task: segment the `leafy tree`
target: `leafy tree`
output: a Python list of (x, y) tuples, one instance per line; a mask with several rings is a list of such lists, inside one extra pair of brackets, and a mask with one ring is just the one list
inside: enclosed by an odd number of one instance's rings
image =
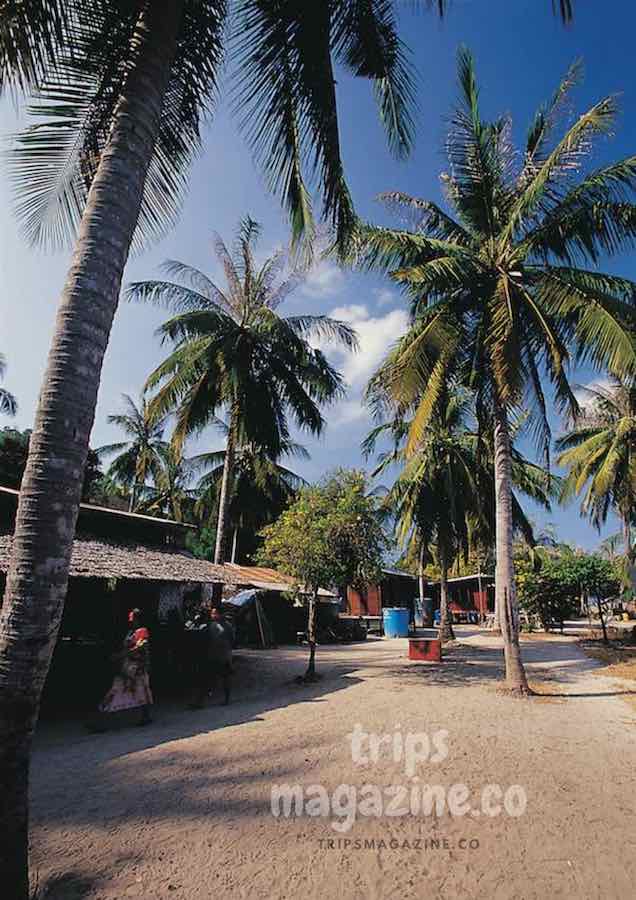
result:
[[(17, 410), (17, 402), (13, 394), (4, 388), (0, 388), (0, 413), (2, 413), (10, 416), (14, 416)], [(6, 361), (4, 355), (0, 353), (0, 379), (3, 378), (6, 370)]]
[(216, 542), (216, 533), (214, 528), (204, 524), (199, 526), (195, 534), (189, 533), (186, 536), (186, 547), (197, 558), (209, 560), (213, 558), (215, 544)]
[(232, 252), (217, 235), (215, 242), (216, 255), (225, 272), (227, 285), (222, 291), (205, 274), (180, 262), (168, 262), (164, 269), (176, 280), (139, 282), (130, 286), (128, 294), (131, 299), (162, 303), (175, 314), (158, 330), (163, 338), (174, 343), (172, 354), (149, 376), (146, 387), (157, 392), (148, 406), (151, 420), (159, 421), (170, 412), (177, 414), (172, 442), (178, 452), (189, 434), (201, 432), (208, 424), (216, 423), (220, 408), (229, 413), (223, 473), (220, 485), (214, 563), (225, 561), (226, 528), (238, 447), (257, 445), (268, 458), (276, 459), (289, 445), (289, 418), (300, 428), (319, 435), (325, 425), (319, 407), (342, 395), (342, 379), (320, 350), (312, 348), (310, 338), (333, 339), (355, 349), (356, 337), (350, 326), (324, 316), (281, 316), (278, 307), (299, 282), (298, 273), (285, 274), (286, 255), (280, 250), (258, 266), (254, 254), (261, 227), (248, 217), (241, 222)]
[(406, 449), (413, 453), (452, 374), (476, 391), (478, 416), (493, 421), (496, 494), (496, 591), (503, 634), (507, 684), (513, 692), (528, 692), (518, 641), (513, 557), (511, 417), (524, 407), (530, 408), (536, 440), (548, 453), (550, 432), (542, 374), (551, 382), (558, 406), (575, 414), (579, 408), (566, 376), (571, 357), (632, 377), (636, 369), (636, 342), (634, 337), (636, 283), (597, 270), (600, 256), (633, 247), (636, 240), (636, 205), (632, 202), (636, 178), (636, 155), (585, 174), (581, 173), (595, 139), (609, 132), (617, 115), (615, 98), (604, 98), (576, 120), (561, 137), (552, 138), (563, 103), (578, 74), (572, 68), (549, 104), (541, 108), (532, 122), (523, 152), (516, 153), (511, 142), (511, 122), (506, 115), (492, 122), (482, 119), (472, 56), (463, 48), (458, 59), (460, 103), (452, 119), (447, 144), (450, 170), (442, 179), (453, 216), (435, 203), (395, 193), (386, 198), (411, 213), (417, 227), (412, 231), (360, 225), (357, 252), (361, 263), (386, 271), (410, 293), (414, 321), (407, 337), (389, 357), (382, 372), (382, 389), (403, 405), (418, 401)]
[(549, 630), (553, 622), (559, 622), (562, 629), (564, 620), (575, 612), (581, 596), (596, 595), (604, 636), (607, 640), (603, 611), (603, 600), (618, 592), (619, 582), (616, 569), (611, 562), (598, 555), (569, 552), (563, 552), (558, 555), (544, 558), (538, 566), (522, 568), (517, 577), (520, 602), (529, 614), (538, 616), (545, 630)]
[(636, 557), (632, 543), (632, 530), (636, 525), (636, 379), (622, 381), (613, 378), (607, 388), (600, 385), (583, 388), (591, 402), (591, 406), (584, 406), (575, 418), (572, 430), (557, 440), (557, 447), (561, 452), (557, 462), (569, 471), (563, 485), (562, 499), (566, 501), (582, 494), (582, 512), (590, 517), (598, 527), (606, 521), (609, 510), (613, 508), (622, 520), (625, 561), (625, 579), (629, 584), (629, 574), (636, 561)]
[(109, 467), (108, 474), (111, 479), (130, 489), (129, 510), (134, 510), (137, 503), (139, 492), (143, 490), (149, 477), (156, 478), (161, 471), (162, 462), (166, 460), (161, 454), (167, 447), (163, 439), (166, 417), (151, 420), (146, 399), (142, 397), (139, 407), (128, 394), (123, 394), (125, 412), (108, 416), (107, 423), (117, 425), (127, 435), (128, 440), (101, 446), (98, 450), (100, 457), (118, 454)]
[(361, 588), (379, 579), (384, 555), (388, 548), (388, 543), (378, 512), (376, 497), (368, 494), (366, 476), (360, 471), (340, 470), (321, 484), (301, 489), (295, 500), (276, 521), (263, 530), (264, 543), (258, 555), (261, 563), (271, 565), (309, 589), (308, 636), (310, 651), (306, 680), (315, 679), (316, 607), (319, 587), (335, 586), (343, 588), (348, 584)]
[(2, 428), (0, 432), (0, 480), (2, 485), (19, 490), (26, 463), (31, 430), (20, 431), (12, 428)]

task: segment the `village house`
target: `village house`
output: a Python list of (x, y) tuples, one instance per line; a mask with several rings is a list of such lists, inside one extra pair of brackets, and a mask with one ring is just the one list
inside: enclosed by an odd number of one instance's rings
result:
[[(127, 627), (127, 613), (132, 608), (139, 608), (152, 636), (153, 684), (160, 694), (172, 692), (178, 666), (178, 645), (184, 622), (192, 606), (222, 594), (226, 599), (245, 589), (255, 589), (267, 595), (269, 616), (284, 621), (291, 607), (290, 595), (294, 588), (293, 582), (272, 569), (227, 564), (220, 566), (193, 556), (186, 548), (186, 539), (193, 526), (171, 520), (81, 503), (70, 565), (68, 590), (58, 639), (43, 699), (45, 712), (48, 705), (84, 708), (94, 702), (107, 687), (112, 673), (112, 653), (119, 645)], [(0, 486), (0, 597), (3, 592), (11, 555), (12, 537), (19, 493), (13, 489)], [(332, 601), (333, 595), (321, 591), (321, 598)], [(290, 624), (285, 632), (295, 635), (295, 624)]]

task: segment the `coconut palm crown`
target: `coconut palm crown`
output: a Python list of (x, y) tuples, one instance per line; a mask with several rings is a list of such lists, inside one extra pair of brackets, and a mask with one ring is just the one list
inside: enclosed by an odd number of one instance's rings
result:
[(128, 436), (126, 440), (102, 446), (96, 451), (100, 457), (116, 454), (108, 469), (108, 478), (131, 489), (130, 500), (130, 510), (135, 508), (139, 492), (144, 488), (149, 477), (156, 478), (161, 471), (162, 456), (161, 452), (166, 446), (164, 439), (165, 418), (150, 420), (146, 399), (142, 397), (139, 407), (129, 395), (123, 394), (124, 412), (107, 416), (108, 423), (118, 426)]
[(470, 53), (462, 48), (457, 59), (461, 102), (453, 116), (447, 144), (450, 169), (440, 177), (452, 215), (434, 202), (396, 193), (382, 195), (387, 204), (405, 210), (415, 223), (413, 231), (361, 226), (358, 247), (363, 264), (389, 272), (411, 296), (414, 324), (408, 339), (388, 361), (393, 370), (392, 388), (395, 396), (409, 400), (422, 383), (428, 384), (410, 434), (414, 443), (444, 385), (451, 364), (468, 379), (483, 403), (496, 401), (509, 410), (531, 402), (544, 441), (550, 436), (541, 374), (546, 374), (553, 385), (558, 403), (575, 414), (579, 408), (567, 377), (567, 365), (571, 360), (584, 361), (619, 372), (636, 371), (636, 284), (628, 279), (596, 271), (600, 258), (636, 245), (636, 155), (581, 175), (594, 140), (610, 132), (617, 113), (615, 98), (604, 98), (577, 119), (559, 140), (551, 140), (567, 96), (579, 76), (579, 67), (574, 65), (549, 103), (536, 112), (522, 152), (515, 152), (511, 142), (511, 120), (507, 117), (486, 123), (480, 115), (474, 65)]
[[(12, 416), (14, 416), (17, 410), (17, 402), (13, 394), (6, 389), (0, 387), (0, 412)], [(0, 378), (3, 378), (6, 368), (6, 363), (4, 355), (0, 353)]]
[(261, 227), (247, 216), (240, 224), (234, 246), (230, 250), (218, 235), (214, 241), (216, 256), (225, 274), (226, 286), (222, 290), (202, 272), (186, 264), (170, 260), (162, 268), (174, 281), (147, 281), (130, 284), (126, 294), (131, 301), (159, 303), (175, 314), (157, 330), (162, 341), (172, 343), (175, 348), (147, 379), (146, 390), (155, 392), (148, 406), (150, 416), (156, 420), (176, 410), (173, 443), (180, 448), (187, 436), (218, 422), (217, 413), (224, 406), (230, 411), (230, 430), (237, 430), (238, 445), (254, 442), (275, 457), (281, 454), (289, 442), (289, 414), (299, 428), (318, 434), (325, 424), (319, 406), (342, 395), (343, 381), (322, 352), (309, 344), (310, 337), (337, 341), (354, 350), (357, 346), (356, 334), (348, 324), (323, 316), (281, 316), (277, 308), (304, 277), (295, 270), (282, 277), (287, 259), (284, 251), (277, 251), (259, 266), (254, 255)]
[(636, 523), (636, 380), (624, 381), (612, 378), (607, 386), (599, 384), (582, 388), (588, 401), (574, 422), (571, 431), (557, 439), (557, 448), (561, 451), (557, 462), (568, 470), (563, 487), (563, 499), (567, 500), (580, 495), (582, 499), (581, 509), (598, 527), (606, 521), (610, 508), (614, 510), (622, 519), (626, 558), (633, 564), (631, 533)]
[(168, 262), (164, 268), (175, 280), (138, 282), (128, 287), (129, 299), (164, 304), (175, 314), (158, 330), (162, 340), (173, 343), (173, 352), (147, 379), (146, 389), (155, 392), (149, 406), (150, 415), (159, 418), (175, 411), (175, 426), (171, 442), (180, 451), (187, 436), (218, 422), (219, 409), (226, 409), (229, 418), (215, 562), (223, 562), (225, 522), (236, 449), (253, 444), (271, 459), (277, 459), (290, 444), (290, 420), (300, 429), (318, 435), (325, 425), (320, 406), (342, 396), (343, 381), (321, 350), (311, 346), (309, 339), (335, 340), (353, 349), (358, 345), (355, 333), (348, 325), (325, 316), (302, 315), (286, 317), (279, 314), (278, 308), (303, 277), (299, 272), (286, 270), (287, 255), (282, 249), (258, 264), (254, 254), (261, 227), (248, 217), (241, 222), (233, 248), (229, 249), (218, 235), (214, 240), (216, 255), (227, 282), (223, 290), (199, 270), (179, 262)]

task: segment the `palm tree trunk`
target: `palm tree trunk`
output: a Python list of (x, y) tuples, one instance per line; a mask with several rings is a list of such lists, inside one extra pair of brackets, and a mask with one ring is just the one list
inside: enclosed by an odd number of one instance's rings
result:
[(634, 549), (632, 541), (632, 531), (631, 524), (632, 510), (630, 505), (623, 513), (623, 529), (625, 557), (625, 587), (632, 592), (636, 592), (636, 568), (634, 556)]
[(425, 550), (423, 541), (420, 546), (418, 572), (418, 581), (419, 599), (423, 623), (424, 621), (424, 611), (425, 589), (424, 566)]
[(513, 551), (512, 498), (511, 446), (506, 409), (495, 399), (494, 416), (494, 458), (496, 518), (496, 605), (504, 646), (506, 680), (508, 689), (516, 693), (528, 694), (529, 690), (520, 652), (518, 630), (518, 612), (514, 574)]
[(448, 604), (448, 567), (445, 559), (440, 556), (440, 620), (439, 635), (442, 643), (456, 639), (453, 631)]
[(136, 503), (137, 485), (137, 481), (135, 480), (132, 485), (132, 488), (129, 503), (129, 512), (133, 512), (135, 508)]
[(237, 550), (238, 544), (238, 527), (234, 528), (233, 536), (231, 556), (231, 560), (232, 564), (236, 563)]
[(215, 546), (214, 563), (220, 566), (225, 560), (225, 552), (227, 517), (231, 491), (231, 487), (234, 469), (236, 446), (236, 439), (238, 427), (238, 407), (234, 402), (230, 414), (230, 422), (227, 439), (220, 493)]
[(481, 626), (483, 623), (483, 619), (484, 615), (483, 610), (484, 609), (483, 604), (482, 578), (481, 575), (481, 557), (478, 560), (478, 571), (477, 575), (478, 583), (479, 605), (478, 618), (478, 622)]
[(147, 171), (155, 146), (183, 9), (183, 0), (144, 4), (134, 33), (138, 52), (117, 107), (114, 124), (90, 189), (73, 258), (62, 295), (20, 493), (12, 555), (0, 621), (0, 790), (4, 808), (0, 820), (0, 880), (6, 900), (26, 900), (28, 893), (28, 779), (30, 750), (43, 686), (58, 633), (67, 588), (69, 564), (103, 360), (118, 299), (123, 272), (139, 212)]
[(317, 588), (311, 595), (309, 600), (308, 617), (308, 640), (310, 652), (308, 666), (305, 675), (305, 680), (309, 681), (315, 679), (316, 627)]

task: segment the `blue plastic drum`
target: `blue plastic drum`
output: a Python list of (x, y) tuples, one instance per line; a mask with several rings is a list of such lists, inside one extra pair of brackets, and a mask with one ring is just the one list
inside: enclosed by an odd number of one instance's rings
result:
[(409, 631), (409, 612), (408, 608), (385, 608), (383, 611), (383, 624), (385, 637), (393, 638), (402, 637), (408, 637)]

